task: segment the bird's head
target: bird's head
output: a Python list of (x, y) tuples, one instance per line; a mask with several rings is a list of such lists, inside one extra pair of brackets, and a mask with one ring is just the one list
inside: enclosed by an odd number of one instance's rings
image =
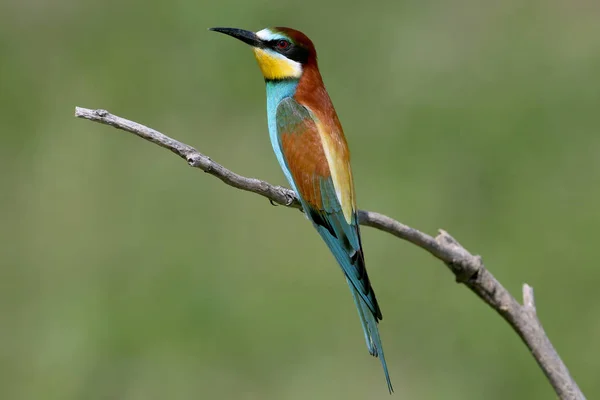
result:
[(210, 28), (210, 30), (222, 33), (238, 39), (250, 45), (254, 53), (265, 80), (299, 79), (302, 75), (304, 68), (309, 65), (316, 65), (316, 52), (313, 43), (306, 35), (299, 31), (286, 27), (267, 28), (255, 33), (250, 31), (233, 28), (216, 28)]

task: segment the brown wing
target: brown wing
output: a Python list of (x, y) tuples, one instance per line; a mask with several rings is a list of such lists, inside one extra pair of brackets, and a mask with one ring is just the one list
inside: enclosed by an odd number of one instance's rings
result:
[[(277, 110), (277, 125), (279, 142), (283, 157), (300, 197), (304, 210), (327, 244), (358, 294), (365, 302), (375, 317), (381, 319), (381, 313), (366, 271), (356, 216), (352, 209), (352, 184), (347, 160), (336, 154), (334, 146), (328, 143), (328, 137), (320, 132), (320, 127), (307, 109), (289, 97), (281, 102)], [(345, 210), (350, 210), (347, 218)], [(344, 207), (344, 198), (348, 207)], [(340, 185), (335, 183), (344, 180)]]
[(324, 178), (329, 178), (331, 174), (322, 141), (316, 124), (308, 111), (290, 98), (282, 101), (277, 110), (277, 124), (280, 146), (285, 160), (299, 194), (306, 203), (318, 210), (323, 210), (323, 198), (319, 181)]

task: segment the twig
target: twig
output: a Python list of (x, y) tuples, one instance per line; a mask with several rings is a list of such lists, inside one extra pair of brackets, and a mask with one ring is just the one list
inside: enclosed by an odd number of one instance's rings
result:
[[(378, 229), (415, 244), (445, 263), (455, 276), (457, 282), (464, 284), (507, 321), (527, 346), (561, 400), (584, 400), (584, 396), (557, 353), (546, 334), (537, 316), (532, 288), (528, 284), (523, 285), (523, 306), (518, 302), (495, 278), (484, 266), (481, 257), (470, 253), (456, 240), (442, 229), (435, 238), (379, 213), (360, 210), (359, 215), (360, 224)], [(215, 162), (192, 147), (145, 126), (111, 114), (105, 110), (94, 110), (76, 107), (74, 116), (108, 125), (131, 133), (172, 151), (187, 161), (190, 166), (198, 168), (218, 178), (230, 186), (264, 196), (272, 202), (289, 207), (301, 208), (294, 191), (257, 179), (244, 177), (233, 172)]]

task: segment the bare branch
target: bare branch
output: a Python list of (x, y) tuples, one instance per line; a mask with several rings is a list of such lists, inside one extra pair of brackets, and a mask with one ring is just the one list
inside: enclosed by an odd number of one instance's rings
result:
[[(485, 267), (480, 256), (471, 254), (460, 243), (444, 230), (440, 230), (435, 238), (379, 213), (360, 210), (359, 215), (360, 224), (381, 230), (411, 243), (425, 250), (443, 262), (456, 277), (456, 281), (465, 285), (505, 319), (520, 337), (529, 349), (561, 400), (579, 400), (586, 399), (557, 353), (546, 334), (537, 316), (532, 288), (526, 283), (523, 287), (524, 306), (520, 304), (496, 279)], [(148, 127), (111, 114), (104, 110), (94, 110), (76, 107), (75, 116), (108, 125), (131, 133), (172, 151), (187, 161), (190, 166), (198, 168), (220, 179), (229, 186), (261, 195), (272, 202), (289, 207), (301, 208), (294, 191), (257, 179), (244, 177), (229, 170), (187, 144), (182, 143)]]
[(535, 305), (534, 292), (532, 287), (527, 284), (523, 284), (523, 303), (524, 307), (532, 309), (535, 313)]

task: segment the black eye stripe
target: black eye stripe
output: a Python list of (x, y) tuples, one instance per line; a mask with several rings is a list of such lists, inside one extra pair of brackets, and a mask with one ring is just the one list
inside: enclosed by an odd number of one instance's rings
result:
[[(284, 39), (274, 39), (266, 42), (267, 47), (278, 53), (279, 53), (290, 59), (302, 64), (307, 62), (309, 54), (308, 50), (289, 41)], [(286, 48), (281, 48), (277, 45), (283, 40), (290, 44)]]

